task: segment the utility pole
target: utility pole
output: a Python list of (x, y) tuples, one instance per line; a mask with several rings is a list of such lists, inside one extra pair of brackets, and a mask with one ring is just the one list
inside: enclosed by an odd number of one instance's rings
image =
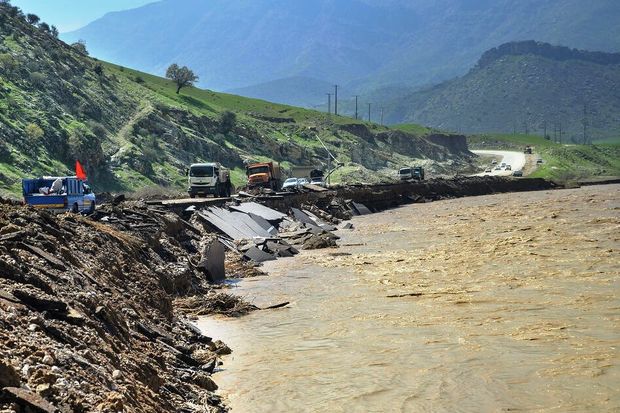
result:
[(559, 124), (558, 128), (559, 134), (559, 142), (561, 145), (563, 140), (562, 137), (562, 125), (560, 121)]
[(583, 143), (585, 146), (588, 142), (587, 137), (587, 108), (586, 103), (584, 103), (583, 108), (583, 121), (582, 119), (583, 125)]
[(383, 126), (384, 122), (384, 109), (385, 108), (381, 107), (381, 126)]
[(327, 93), (328, 99), (328, 114), (331, 114), (331, 98), (332, 94), (331, 93)]
[(371, 103), (368, 103), (368, 121), (371, 122)]
[(357, 95), (355, 95), (355, 118), (357, 121), (358, 117), (358, 100), (359, 96)]
[(338, 114), (338, 85), (335, 85), (335, 108), (334, 112), (337, 117)]
[(546, 118), (543, 122), (544, 133), (543, 138), (546, 139), (547, 139), (547, 123)]

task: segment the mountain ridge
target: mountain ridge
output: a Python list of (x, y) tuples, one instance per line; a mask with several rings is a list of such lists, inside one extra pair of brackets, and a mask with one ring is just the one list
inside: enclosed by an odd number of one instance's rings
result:
[(159, 74), (163, 73), (167, 65), (174, 62), (192, 67), (201, 77), (201, 85), (220, 90), (236, 89), (296, 76), (330, 80), (341, 85), (343, 96), (370, 92), (379, 87), (402, 84), (411, 87), (434, 84), (466, 73), (486, 50), (505, 42), (532, 39), (584, 49), (611, 51), (620, 50), (620, 3), (612, 0), (596, 0), (587, 3), (577, 0), (523, 0), (517, 3), (509, 0), (423, 0), (412, 2), (401, 0), (377, 3), (365, 0), (276, 1), (218, 0), (165, 0), (135, 10), (109, 15), (76, 32), (62, 35), (68, 41), (85, 40), (94, 55), (115, 63)]
[(470, 133), (495, 132), (536, 131), (542, 133), (547, 125), (547, 134), (553, 134), (555, 130), (562, 129), (567, 139), (582, 141), (584, 118), (586, 122), (586, 134), (595, 139), (620, 135), (620, 54), (584, 51), (532, 41), (506, 43), (485, 53), (474, 67), (465, 75), (424, 90), (416, 92), (389, 105), (388, 116), (389, 123), (418, 122), (433, 127)]

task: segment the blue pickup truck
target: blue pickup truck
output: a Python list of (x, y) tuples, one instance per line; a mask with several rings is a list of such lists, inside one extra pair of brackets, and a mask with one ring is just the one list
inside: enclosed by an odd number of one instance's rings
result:
[(95, 195), (89, 187), (84, 181), (75, 177), (42, 177), (44, 178), (26, 179), (22, 179), (22, 186), (24, 203), (38, 208), (50, 210), (58, 212), (70, 211), (76, 213), (91, 213), (95, 211), (96, 203)]

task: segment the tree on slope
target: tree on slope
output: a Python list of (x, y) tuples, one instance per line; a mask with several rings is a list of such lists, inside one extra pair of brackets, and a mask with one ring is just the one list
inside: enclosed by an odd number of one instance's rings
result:
[(40, 18), (37, 15), (33, 14), (28, 14), (27, 13), (26, 18), (29, 24), (35, 25), (39, 23), (40, 22)]
[(191, 70), (185, 66), (179, 67), (176, 63), (169, 66), (166, 72), (166, 77), (174, 81), (177, 87), (176, 93), (179, 94), (180, 90), (184, 87), (193, 86), (194, 82), (198, 80), (198, 76), (195, 75), (192, 70)]

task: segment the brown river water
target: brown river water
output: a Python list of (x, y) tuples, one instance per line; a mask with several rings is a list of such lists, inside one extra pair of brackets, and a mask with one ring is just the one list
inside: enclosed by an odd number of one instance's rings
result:
[(234, 291), (260, 307), (290, 300), (288, 308), (257, 312), (240, 319), (204, 318), (197, 323), (206, 334), (224, 341), (235, 351), (224, 359), (223, 370), (213, 376), (235, 412), (620, 412), (620, 184), (569, 190), (495, 195), (412, 205), (352, 220), (356, 229), (339, 232), (341, 248), (306, 252), (295, 258), (279, 260), (264, 266), (271, 276), (242, 280)]

